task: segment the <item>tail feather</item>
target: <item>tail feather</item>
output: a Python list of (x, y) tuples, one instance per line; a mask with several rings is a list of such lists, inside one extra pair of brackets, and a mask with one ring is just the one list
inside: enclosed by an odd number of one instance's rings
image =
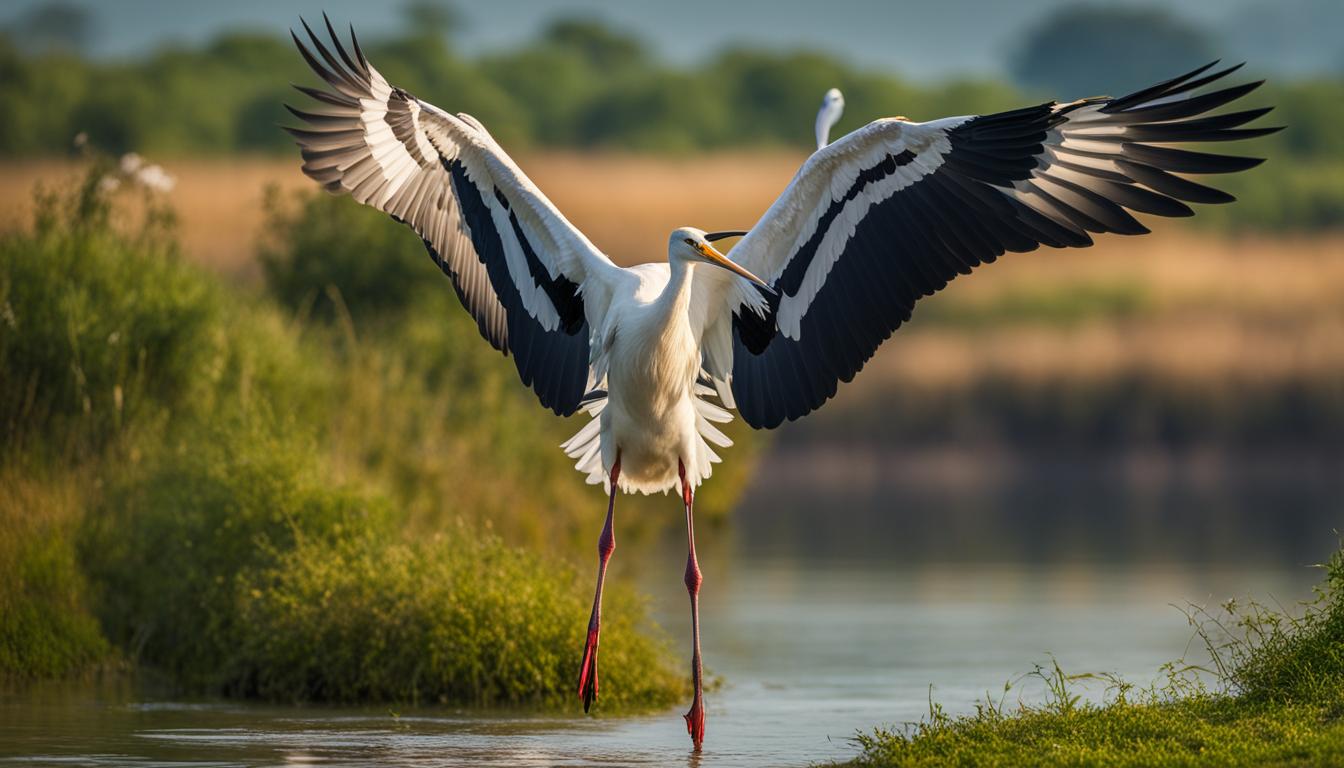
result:
[[(731, 446), (733, 441), (714, 425), (728, 423), (734, 418), (732, 412), (707, 398), (717, 396), (714, 388), (698, 383), (694, 390), (694, 403), (698, 436), (697, 455), (691, 459), (687, 468), (694, 488), (712, 475), (712, 465), (722, 460), (710, 444), (723, 448)], [(585, 396), (581, 408), (591, 419), (560, 446), (567, 456), (575, 460), (575, 469), (584, 474), (587, 484), (604, 485), (609, 478), (603, 462), (601, 447), (601, 416), (607, 405), (607, 393), (602, 390), (595, 390)], [(670, 489), (640, 489), (644, 493)]]

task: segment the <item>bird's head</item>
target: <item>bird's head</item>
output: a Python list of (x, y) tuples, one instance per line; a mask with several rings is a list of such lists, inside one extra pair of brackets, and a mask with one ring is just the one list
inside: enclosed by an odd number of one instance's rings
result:
[(771, 288), (766, 282), (727, 257), (711, 244), (712, 242), (729, 237), (739, 237), (745, 235), (745, 231), (728, 231), (707, 233), (702, 230), (690, 227), (676, 229), (671, 235), (669, 241), (669, 261), (679, 260), (690, 263), (706, 263), (726, 269), (764, 288)]

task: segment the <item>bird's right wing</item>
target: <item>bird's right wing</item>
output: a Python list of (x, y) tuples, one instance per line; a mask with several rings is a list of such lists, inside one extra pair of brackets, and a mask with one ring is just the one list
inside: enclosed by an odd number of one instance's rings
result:
[(613, 293), (622, 282), (633, 280), (572, 226), (473, 117), (450, 114), (391, 85), (366, 59), (351, 31), (352, 57), (327, 21), (334, 53), (304, 23), (316, 56), (294, 35), (294, 41), (308, 64), (329, 85), (329, 89), (297, 88), (321, 104), (304, 110), (288, 108), (309, 127), (288, 129), (302, 149), (303, 171), (333, 193), (346, 193), (410, 226), (420, 235), (434, 260), (451, 279), (459, 298), (476, 320), (481, 334), (497, 349), (513, 356), (522, 381), (533, 389), (544, 406), (561, 415), (572, 414), (595, 381), (591, 337), (602, 332)]

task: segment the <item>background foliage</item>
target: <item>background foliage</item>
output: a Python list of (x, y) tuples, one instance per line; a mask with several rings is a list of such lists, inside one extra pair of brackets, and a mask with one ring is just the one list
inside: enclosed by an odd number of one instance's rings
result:
[[(995, 111), (1053, 98), (1070, 99), (1108, 90), (1117, 93), (1166, 78), (1217, 57), (1217, 45), (1208, 35), (1164, 12), (1082, 6), (1046, 18), (1014, 54), (1011, 67), (1017, 83), (990, 80), (914, 83), (892, 73), (864, 71), (824, 53), (732, 47), (694, 66), (674, 67), (655, 58), (641, 40), (594, 20), (560, 18), (525, 46), (472, 58), (462, 55), (453, 43), (453, 17), (413, 4), (401, 35), (363, 42), (366, 53), (389, 81), (444, 107), (477, 115), (508, 148), (604, 148), (665, 153), (722, 148), (810, 146), (812, 121), (820, 95), (834, 85), (845, 91), (847, 109), (836, 136), (878, 117), (902, 114), (916, 120)], [(168, 47), (126, 62), (93, 60), (80, 56), (75, 39), (68, 45), (26, 46), (0, 32), (0, 157), (68, 153), (72, 136), (83, 132), (100, 148), (170, 155), (292, 151), (291, 141), (277, 126), (294, 121), (281, 105), (304, 101), (289, 85), (314, 79), (289, 41), (278, 34), (227, 32), (199, 48)], [(1248, 145), (1249, 153), (1274, 158), (1267, 172), (1232, 180), (1233, 191), (1249, 198), (1237, 217), (1211, 217), (1202, 223), (1283, 228), (1335, 226), (1344, 218), (1344, 131), (1344, 80), (1328, 79), (1271, 83), (1254, 101), (1279, 106), (1272, 119), (1291, 129)]]

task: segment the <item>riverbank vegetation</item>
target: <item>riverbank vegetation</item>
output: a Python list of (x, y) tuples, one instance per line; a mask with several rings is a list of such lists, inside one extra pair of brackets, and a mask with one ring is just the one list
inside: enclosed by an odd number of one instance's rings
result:
[(1044, 703), (1013, 706), (991, 698), (978, 704), (973, 714), (952, 718), (934, 703), (926, 720), (901, 728), (881, 729), (859, 736), (862, 755), (851, 765), (864, 768), (884, 766), (1016, 766), (1020, 765), (1197, 766), (1330, 765), (1344, 761), (1344, 552), (1339, 552), (1323, 567), (1325, 578), (1314, 601), (1297, 611), (1231, 602), (1213, 613), (1195, 609), (1189, 614), (1212, 660), (1205, 677), (1182, 663), (1168, 665), (1164, 681), (1145, 690), (1109, 678), (1105, 701), (1091, 704), (1080, 697), (1076, 687), (1088, 675), (1071, 677), (1055, 666), (1037, 669), (1032, 678), (1045, 687)]
[[(401, 277), (398, 290), (380, 282), (401, 263), (389, 252), (387, 270), (369, 270), (348, 257), (384, 251), (370, 219), (338, 213), (328, 200), (276, 207), (264, 293), (238, 287), (182, 260), (170, 208), (101, 162), (77, 188), (41, 195), (33, 226), (0, 238), (0, 458), (0, 676), (9, 681), (68, 676), (127, 665), (164, 672), (183, 690), (284, 700), (532, 705), (569, 704), (591, 594), (571, 563), (579, 541), (587, 554), (601, 511), (602, 493), (583, 486), (556, 445), (576, 427), (546, 415), (515, 382), (511, 363), (481, 343), (469, 318), (444, 297), (443, 279), (423, 256), (425, 284)], [(637, 595), (614, 584), (603, 647), (603, 708), (662, 706), (681, 694), (684, 683)]]
[[(545, 150), (620, 151), (678, 156), (705, 150), (810, 149), (815, 109), (826, 88), (841, 87), (848, 105), (835, 137), (877, 118), (901, 114), (918, 121), (1011, 109), (1039, 101), (1084, 97), (1109, 88), (1112, 75), (1154, 65), (1167, 78), (1217, 56), (1215, 44), (1158, 57), (1133, 55), (1136, 34), (1115, 31), (1116, 50), (1100, 51), (1093, 42), (1078, 75), (1091, 84), (1083, 91), (1041, 84), (1021, 86), (990, 78), (919, 84), (896, 73), (866, 71), (829, 54), (734, 46), (693, 65), (672, 65), (661, 60), (643, 40), (592, 19), (556, 19), (535, 38), (514, 48), (469, 57), (455, 44), (452, 28), (411, 16), (405, 29), (389, 37), (366, 36), (364, 50), (389, 81), (451, 111), (465, 111), (481, 119), (512, 153)], [(282, 106), (300, 97), (287, 84), (309, 82), (312, 77), (284, 33), (231, 31), (194, 47), (172, 46), (127, 60), (107, 61), (86, 57), (75, 47), (36, 48), (0, 30), (0, 106), (8, 117), (0, 129), (0, 157), (47, 157), (68, 155), (72, 138), (82, 133), (103, 148), (177, 157), (292, 152), (292, 141), (277, 126), (293, 122)], [(1266, 121), (1289, 129), (1242, 145), (1235, 151), (1273, 160), (1260, 169), (1222, 181), (1243, 203), (1196, 219), (1197, 226), (1229, 230), (1331, 229), (1344, 222), (1344, 150), (1337, 127), (1343, 118), (1344, 79), (1322, 76), (1294, 81), (1273, 78), (1248, 106), (1276, 106)], [(1098, 37), (1095, 30), (1087, 36), (1046, 34), (1037, 44), (1043, 52), (1057, 52), (1063, 43)], [(1107, 16), (1098, 28), (1120, 30), (1112, 11), (1092, 9), (1087, 14)]]

